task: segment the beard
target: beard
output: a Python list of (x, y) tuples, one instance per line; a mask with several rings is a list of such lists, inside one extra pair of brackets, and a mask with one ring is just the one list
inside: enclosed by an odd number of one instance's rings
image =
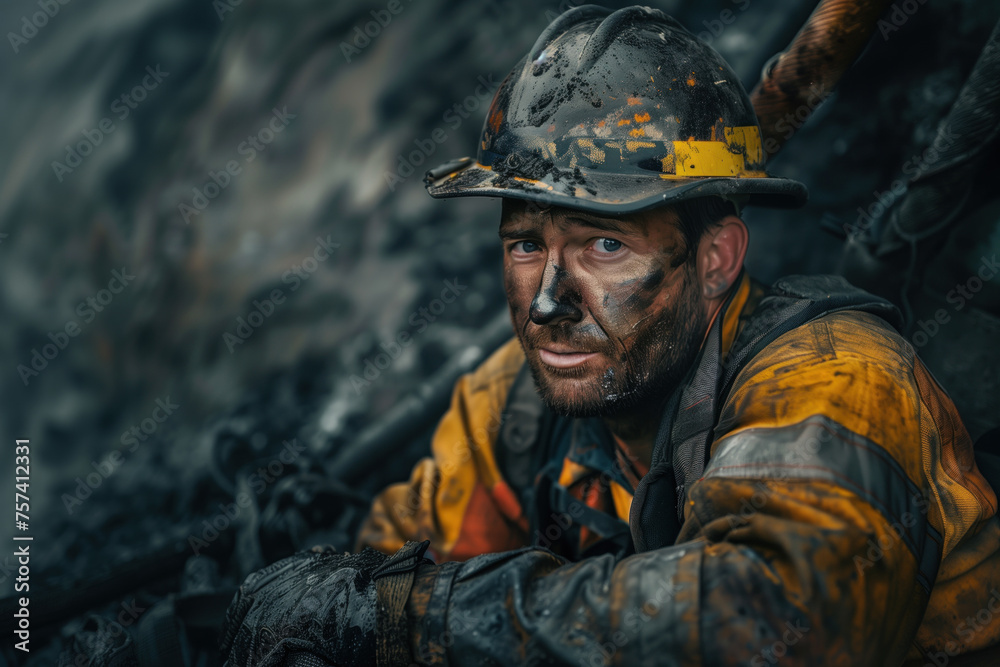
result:
[[(634, 337), (616, 338), (609, 328), (601, 323), (584, 325), (564, 322), (553, 326), (533, 327), (522, 334), (521, 341), (536, 386), (545, 404), (559, 415), (575, 418), (592, 417), (615, 418), (642, 413), (659, 408), (679, 385), (697, 357), (704, 337), (707, 320), (692, 271), (687, 272), (681, 296), (672, 306), (651, 314), (635, 332)], [(538, 354), (529, 352), (545, 346), (547, 342), (565, 344), (575, 349), (601, 353), (604, 369), (596, 373), (590, 366), (555, 369), (543, 364)]]

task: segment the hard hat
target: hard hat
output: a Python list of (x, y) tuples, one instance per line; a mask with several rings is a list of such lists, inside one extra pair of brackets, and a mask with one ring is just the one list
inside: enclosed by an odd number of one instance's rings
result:
[(742, 203), (787, 208), (801, 206), (807, 199), (806, 187), (797, 181), (769, 176), (764, 170), (765, 157), (757, 118), (745, 89), (724, 58), (660, 10), (634, 6), (614, 11), (591, 4), (568, 10), (552, 22), (497, 89), (483, 127), (476, 157), (453, 161), (426, 172), (425, 185), (433, 197), (481, 196), (508, 197), (606, 214), (624, 214), (696, 197), (714, 195)]

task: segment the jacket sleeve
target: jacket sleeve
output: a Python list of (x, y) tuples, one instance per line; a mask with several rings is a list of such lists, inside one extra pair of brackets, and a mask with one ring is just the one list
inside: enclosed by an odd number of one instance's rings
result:
[(409, 600), (411, 650), (418, 663), (464, 664), (685, 665), (891, 665), (901, 663), (914, 640), (943, 551), (995, 511), (996, 498), (976, 498), (973, 467), (948, 475), (940, 461), (953, 443), (943, 443), (914, 372), (912, 350), (876, 323), (829, 316), (780, 337), (742, 371), (723, 409), (706, 474), (690, 488), (684, 526), (676, 545), (615, 560), (609, 555), (571, 563), (538, 548), (488, 556), (421, 570)]
[(359, 533), (357, 549), (368, 546), (391, 555), (408, 541), (431, 540), (430, 553), (437, 561), (462, 560), (475, 555), (517, 548), (527, 543), (527, 522), (515, 495), (498, 470), (493, 452), (508, 391), (525, 358), (515, 338), (499, 349), (474, 372), (462, 377), (455, 386), (450, 408), (441, 421), (432, 440), (432, 456), (421, 460), (415, 467), (408, 482), (392, 485), (377, 496)]

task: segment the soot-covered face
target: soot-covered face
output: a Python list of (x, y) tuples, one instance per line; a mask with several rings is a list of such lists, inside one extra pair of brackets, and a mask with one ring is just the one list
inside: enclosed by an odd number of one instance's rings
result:
[(664, 208), (627, 216), (605, 217), (556, 207), (544, 209), (514, 200), (504, 199), (500, 233), (504, 248), (504, 282), (513, 322), (540, 393), (550, 407), (564, 415), (615, 417), (655, 407), (667, 397), (693, 362), (703, 338), (707, 316), (701, 299), (695, 266), (696, 248), (689, 253), (673, 212)]

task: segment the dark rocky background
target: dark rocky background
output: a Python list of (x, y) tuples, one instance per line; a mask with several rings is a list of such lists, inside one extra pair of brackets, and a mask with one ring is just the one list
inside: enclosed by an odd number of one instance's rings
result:
[[(477, 3), (403, 0), (401, 12), (347, 62), (343, 46), (388, 3), (255, 0), (70, 0), (30, 38), (0, 45), (0, 372), (1, 497), (13, 496), (13, 439), (31, 438), (32, 591), (59, 584), (71, 590), (197, 533), (198, 520), (218, 514), (239, 461), (277, 456), (285, 439), (306, 447), (298, 466), (326, 459), (410, 395), (463, 346), (482, 342), (482, 329), (504, 311), (496, 230), (500, 204), (490, 200), (433, 201), (421, 187), (423, 169), (473, 152), (488, 100), (474, 98), (481, 77), (498, 82), (568, 2), (513, 0)], [(859, 63), (768, 169), (808, 184), (811, 202), (800, 212), (747, 211), (753, 239), (748, 267), (765, 282), (789, 273), (834, 272), (843, 240), (822, 230), (848, 224), (900, 175), (900, 164), (926, 150), (1000, 13), (997, 3), (953, 0), (921, 4), (892, 32), (877, 32)], [(813, 1), (750, 0), (673, 1), (655, 3), (721, 50), (751, 89), (765, 61), (789, 42), (812, 9)], [(405, 475), (426, 440), (417, 437), (368, 475), (349, 480), (361, 496)], [(422, 166), (390, 190), (384, 175), (438, 127), (448, 136)], [(403, 330), (415, 341), (369, 384), (361, 383), (367, 363)], [(179, 586), (177, 578), (139, 574), (144, 591), (115, 594), (101, 608), (109, 611), (140, 594), (154, 600)], [(469, 287), (422, 331), (410, 317), (438, 297), (448, 279)], [(36, 376), (18, 371), (72, 322), (81, 329)], [(15, 35), (40, 7), (35, 1), (17, 0), (0, 5), (0, 27)], [(278, 289), (285, 298), (243, 342), (233, 343), (238, 323)], [(241, 170), (196, 214), (182, 210), (232, 160)], [(280, 132), (249, 162), (244, 141), (268, 126), (276, 109), (288, 111)], [(99, 312), (81, 309), (123, 269), (136, 277)], [(153, 415), (158, 400), (179, 406), (141, 442), (126, 435)], [(89, 135), (101, 140), (70, 172), (52, 166)], [(147, 77), (147, 66), (163, 74), (130, 109), (119, 100)], [(6, 547), (0, 553), (0, 592), (11, 595), (14, 577)], [(338, 245), (327, 261), (310, 263), (318, 239)], [(478, 108), (467, 120), (446, 112), (469, 96)], [(14, 525), (0, 521), (0, 544), (9, 544)], [(80, 615), (60, 631), (66, 637), (83, 627)], [(37, 651), (60, 623), (35, 635)], [(55, 659), (59, 641), (36, 664)], [(91, 489), (85, 479), (97, 471), (101, 484)]]

